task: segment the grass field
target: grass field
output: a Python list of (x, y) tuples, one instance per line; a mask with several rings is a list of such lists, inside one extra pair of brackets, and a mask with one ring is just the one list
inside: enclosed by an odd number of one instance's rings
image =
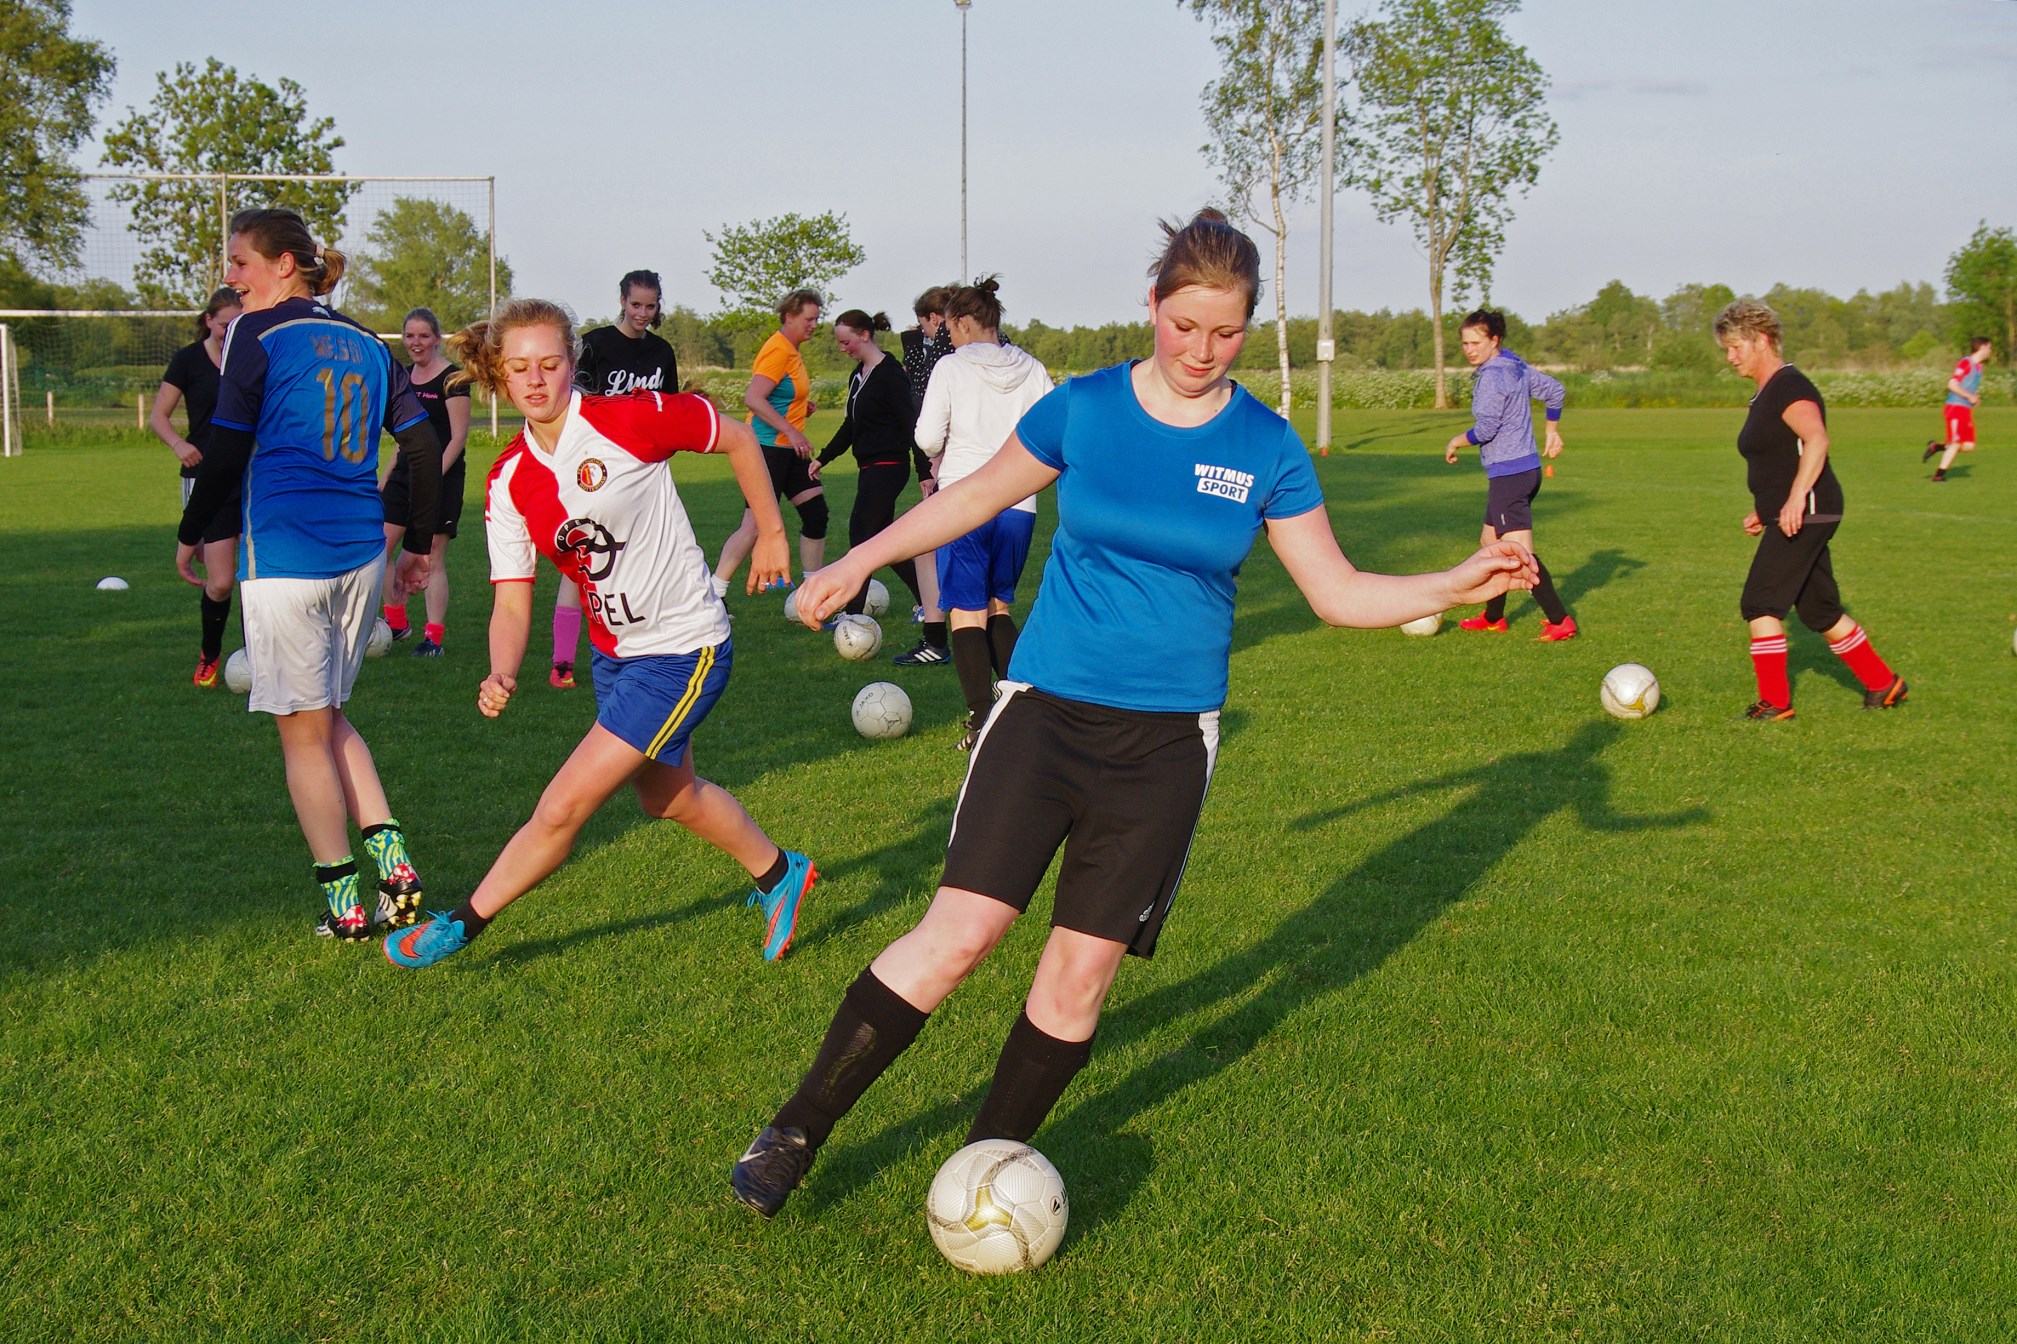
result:
[[(1876, 715), (1817, 638), (1795, 629), (1796, 723), (1733, 722), (1754, 695), (1735, 601), (1750, 551), (1733, 410), (1571, 412), (1569, 453), (1537, 504), (1542, 547), (1587, 637), (1546, 647), (1525, 598), (1506, 637), (1329, 631), (1313, 619), (1263, 544), (1246, 569), (1220, 771), (1163, 951), (1121, 973), (1093, 1060), (1036, 1140), (1069, 1182), (1073, 1224), (1055, 1263), (1018, 1281), (968, 1280), (939, 1261), (923, 1228), (923, 1189), (963, 1134), (1041, 946), (1047, 895), (843, 1126), (787, 1212), (767, 1226), (727, 1198), (728, 1165), (796, 1081), (845, 983), (920, 912), (934, 884), (960, 768), (953, 673), (888, 669), (918, 704), (911, 736), (872, 746), (852, 734), (846, 707), (868, 675), (762, 601), (737, 596), (735, 683), (697, 740), (697, 763), (824, 872), (789, 958), (766, 966), (739, 869), (619, 799), (590, 825), (574, 860), (454, 962), (419, 975), (308, 936), (317, 908), (272, 729), (229, 693), (192, 691), (196, 596), (171, 573), (172, 468), (134, 434), (52, 444), (0, 465), (0, 531), (15, 559), (0, 582), (0, 1164), (0, 1334), (10, 1339), (1385, 1339), (1987, 1340), (2017, 1336), (2017, 977), (2012, 968), (2017, 667), (2014, 412), (1983, 413), (1984, 450), (1939, 488), (1917, 463), (1932, 412), (1843, 411), (1833, 425), (1849, 507), (1836, 570), (1878, 647), (1916, 686), (1905, 708)], [(530, 685), (498, 722), (475, 714), (487, 590), (476, 509), (453, 557), (449, 657), (367, 663), (354, 706), (438, 904), (467, 893), (593, 715), (591, 696)], [(1456, 416), (1349, 413), (1320, 472), (1346, 552), (1369, 569), (1440, 566), (1474, 544), (1484, 483), (1437, 453)], [(699, 534), (713, 546), (737, 507), (723, 463), (681, 460), (675, 468)], [(1626, 659), (1658, 670), (1666, 703), (1637, 725), (1599, 713), (1598, 678)], [(839, 518), (853, 481), (833, 471)]]

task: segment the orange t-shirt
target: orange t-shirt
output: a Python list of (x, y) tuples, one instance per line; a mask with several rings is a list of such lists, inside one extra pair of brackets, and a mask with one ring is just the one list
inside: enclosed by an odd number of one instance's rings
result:
[[(780, 331), (772, 334), (759, 351), (752, 368), (753, 375), (771, 379), (775, 384), (768, 395), (769, 404), (793, 427), (802, 431), (807, 419), (810, 399), (810, 377), (800, 352)], [(772, 426), (752, 413), (750, 423), (759, 443), (765, 446), (779, 446), (780, 436)]]

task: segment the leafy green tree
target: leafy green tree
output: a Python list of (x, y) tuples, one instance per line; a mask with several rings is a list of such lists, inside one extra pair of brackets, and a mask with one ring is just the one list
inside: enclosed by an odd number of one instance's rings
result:
[(1203, 112), (1212, 138), (1202, 149), (1228, 193), (1232, 212), (1274, 237), (1275, 340), (1284, 416), (1289, 409), (1291, 361), (1287, 330), (1285, 258), (1288, 227), (1283, 205), (1305, 196), (1321, 174), (1323, 5), (1320, 0), (1178, 0), (1210, 25), (1222, 72), (1202, 91)]
[[(425, 198), (398, 197), (375, 218), (354, 261), (344, 308), (379, 332), (397, 330), (407, 312), (417, 307), (430, 307), (448, 331), (458, 329), (490, 311), (488, 236), (466, 212), (450, 204)], [(502, 256), (497, 259), (497, 295), (500, 300), (510, 293), (513, 272)]]
[(1678, 288), (1661, 303), (1660, 312), (1663, 329), (1655, 341), (1651, 361), (1653, 368), (1676, 371), (1713, 372), (1721, 360), (1713, 338), (1714, 317), (1736, 296), (1730, 286), (1718, 284), (1687, 284)]
[(1541, 164), (1560, 136), (1545, 106), (1548, 78), (1534, 59), (1507, 35), (1500, 20), (1518, 10), (1518, 0), (1387, 0), (1384, 18), (1355, 22), (1346, 41), (1359, 87), (1354, 180), (1366, 188), (1382, 221), (1407, 220), (1427, 257), (1438, 408), (1449, 406), (1443, 317), (1446, 285), (1454, 271), (1458, 294), (1470, 288), (1486, 295), (1515, 194), (1524, 194), (1537, 180)]
[(2009, 361), (2017, 350), (2017, 233), (2008, 228), (1991, 228), (1983, 221), (1965, 245), (1950, 257), (1944, 276), (1949, 294), (1951, 331), (1957, 343), (1976, 335), (1990, 335), (1997, 343), (1996, 354)]
[[(330, 118), (310, 119), (303, 89), (291, 79), (280, 79), (277, 88), (245, 76), (212, 56), (200, 70), (187, 62), (157, 76), (157, 93), (146, 109), (134, 110), (105, 138), (105, 164), (149, 172), (223, 174), (327, 174), (333, 172), (333, 152), (344, 145)], [(222, 215), (245, 206), (289, 206), (299, 211), (319, 239), (339, 235), (344, 208), (357, 184), (336, 182), (239, 183), (223, 188), (215, 180), (123, 183), (112, 194), (132, 208), (131, 230), (145, 244), (135, 277), (149, 300), (199, 305), (221, 279)]]
[(845, 215), (828, 211), (812, 217), (793, 213), (703, 232), (714, 251), (706, 279), (726, 296), (724, 312), (758, 320), (772, 313), (776, 303), (793, 288), (808, 287), (826, 294), (833, 281), (864, 261), (866, 253), (852, 241)]
[(108, 97), (116, 60), (103, 44), (69, 34), (70, 0), (0, 0), (0, 250), (28, 263), (60, 268), (75, 262), (89, 207), (70, 157), (92, 130), (94, 106)]

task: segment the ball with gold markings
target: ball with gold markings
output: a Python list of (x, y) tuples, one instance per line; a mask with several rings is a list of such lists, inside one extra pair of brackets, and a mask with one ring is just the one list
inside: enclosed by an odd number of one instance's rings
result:
[(1062, 1178), (1049, 1160), (1028, 1145), (1013, 1140), (991, 1139), (970, 1144), (952, 1156), (938, 1171), (927, 1196), (927, 1221), (936, 1247), (952, 1265), (974, 1274), (1005, 1274), (1032, 1270), (1044, 1264), (1056, 1250), (1067, 1228), (1069, 1205)]

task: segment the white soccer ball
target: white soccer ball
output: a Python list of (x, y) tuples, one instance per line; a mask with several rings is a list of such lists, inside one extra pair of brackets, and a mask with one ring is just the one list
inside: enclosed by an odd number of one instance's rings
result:
[(905, 734), (912, 720), (912, 705), (903, 688), (888, 682), (877, 682), (864, 687), (854, 699), (851, 712), (854, 726), (863, 737), (874, 740), (894, 738)]
[(226, 661), (223, 672), (224, 681), (231, 691), (241, 694), (248, 694), (252, 683), (252, 668), (247, 650), (240, 648), (231, 654)]
[(108, 576), (100, 580), (96, 585), (98, 591), (126, 591), (130, 588), (128, 582), (122, 578), (114, 576)]
[(882, 636), (879, 624), (871, 618), (864, 615), (845, 615), (840, 618), (834, 629), (834, 639), (837, 652), (845, 659), (860, 661), (874, 657), (882, 646)]
[(879, 580), (872, 578), (866, 584), (865, 615), (878, 618), (888, 612), (890, 599), (887, 587)]
[(953, 1266), (974, 1274), (1002, 1274), (1032, 1270), (1045, 1263), (1059, 1246), (1068, 1222), (1068, 1200), (1061, 1176), (1043, 1154), (1014, 1140), (990, 1139), (971, 1144), (952, 1156), (938, 1171), (928, 1193), (926, 1213), (931, 1235), (938, 1249)]
[(393, 643), (393, 633), (389, 623), (382, 618), (375, 618), (373, 627), (366, 646), (365, 656), (375, 658), (384, 655)]
[(1645, 718), (1654, 712), (1660, 701), (1660, 686), (1654, 673), (1641, 664), (1626, 663), (1613, 668), (1604, 676), (1600, 689), (1600, 699), (1604, 709), (1614, 717), (1629, 720)]
[(1399, 628), (1406, 634), (1412, 636), (1433, 636), (1440, 632), (1443, 613), (1439, 612), (1403, 623)]
[(796, 624), (800, 623), (797, 605), (798, 590), (794, 589), (786, 598), (783, 606), (784, 618), (790, 623)]

